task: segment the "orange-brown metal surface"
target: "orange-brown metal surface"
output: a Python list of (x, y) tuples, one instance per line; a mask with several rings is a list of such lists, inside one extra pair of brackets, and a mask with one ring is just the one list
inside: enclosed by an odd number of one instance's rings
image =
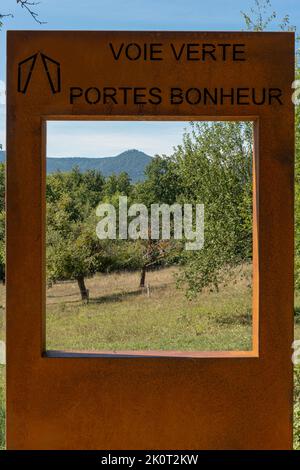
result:
[[(7, 444), (10, 449), (286, 449), (292, 446), (292, 377), (291, 348), (293, 333), (293, 195), (294, 121), (291, 89), (294, 73), (294, 35), (289, 33), (173, 32), (60, 32), (14, 31), (8, 33), (7, 206)], [(254, 249), (253, 348), (252, 352), (188, 353), (166, 353), (154, 352), (134, 357), (94, 354), (79, 356), (45, 351), (45, 123), (49, 119), (235, 119), (255, 121), (254, 190), (254, 216), (253, 227)], [(214, 103), (204, 89), (216, 94)], [(258, 93), (253, 100), (253, 87)], [(183, 96), (178, 89), (186, 90)]]

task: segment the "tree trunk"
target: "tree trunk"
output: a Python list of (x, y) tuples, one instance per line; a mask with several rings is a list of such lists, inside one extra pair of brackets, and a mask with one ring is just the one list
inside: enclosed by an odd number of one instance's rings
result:
[(88, 300), (88, 291), (85, 285), (85, 283), (84, 276), (78, 276), (77, 279), (79, 290), (80, 288), (81, 299), (85, 301), (86, 300)]
[(146, 271), (146, 266), (143, 266), (141, 270), (140, 281), (140, 288), (141, 288), (145, 287), (145, 283)]

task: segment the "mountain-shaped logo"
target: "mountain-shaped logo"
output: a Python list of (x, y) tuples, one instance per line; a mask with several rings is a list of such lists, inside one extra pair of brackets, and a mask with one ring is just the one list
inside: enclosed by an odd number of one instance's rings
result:
[(40, 52), (38, 52), (18, 63), (18, 92), (26, 94), (31, 80), (32, 75), (38, 59), (40, 56), (42, 63), (43, 67), (45, 71), (52, 94), (60, 93), (61, 89), (61, 78), (60, 63)]

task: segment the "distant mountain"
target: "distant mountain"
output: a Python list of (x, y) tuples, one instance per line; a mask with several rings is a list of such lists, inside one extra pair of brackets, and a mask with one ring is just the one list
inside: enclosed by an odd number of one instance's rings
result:
[[(145, 179), (144, 171), (146, 167), (151, 161), (151, 157), (143, 152), (139, 151), (135, 149), (131, 149), (123, 152), (117, 156), (100, 158), (82, 157), (47, 157), (47, 174), (52, 173), (57, 171), (66, 172), (77, 166), (82, 172), (92, 169), (100, 171), (104, 176), (108, 176), (112, 174), (118, 174), (125, 171), (131, 178), (133, 183)], [(0, 151), (0, 162), (5, 161), (5, 151)]]

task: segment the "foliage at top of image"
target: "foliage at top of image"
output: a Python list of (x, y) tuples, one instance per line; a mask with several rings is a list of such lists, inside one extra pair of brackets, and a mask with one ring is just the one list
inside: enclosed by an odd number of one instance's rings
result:
[[(275, 10), (272, 10), (272, 5), (271, 0), (254, 0), (254, 6), (250, 8), (250, 12), (248, 13), (241, 11), (241, 14), (245, 22), (246, 27), (248, 31), (254, 31), (258, 32), (267, 30), (270, 25), (272, 25), (277, 18), (277, 14)], [(278, 25), (280, 30), (288, 30), (295, 31), (295, 27), (290, 25), (290, 19), (289, 15), (285, 15), (280, 21)]]
[[(26, 11), (34, 20), (36, 22), (41, 25), (46, 23), (45, 21), (41, 21), (39, 18), (39, 14), (38, 13), (35, 9), (35, 7), (39, 5), (41, 2), (32, 1), (28, 0), (16, 0), (16, 3), (19, 4), (22, 9), (26, 10)], [(13, 18), (13, 14), (11, 13), (0, 13), (0, 30), (3, 25), (3, 19), (8, 17)]]
[[(254, 0), (254, 6), (249, 9), (251, 10), (247, 13), (241, 10), (241, 14), (245, 23), (247, 31), (261, 32), (271, 30), (280, 31), (297, 32), (296, 26), (292, 25), (290, 19), (290, 15), (287, 14), (280, 19), (279, 19), (276, 11), (272, 9), (272, 4), (271, 0)], [(300, 57), (300, 49), (297, 45), (298, 45), (300, 40), (300, 36), (296, 34), (296, 59), (297, 64)], [(275, 28), (273, 27), (275, 22)]]

